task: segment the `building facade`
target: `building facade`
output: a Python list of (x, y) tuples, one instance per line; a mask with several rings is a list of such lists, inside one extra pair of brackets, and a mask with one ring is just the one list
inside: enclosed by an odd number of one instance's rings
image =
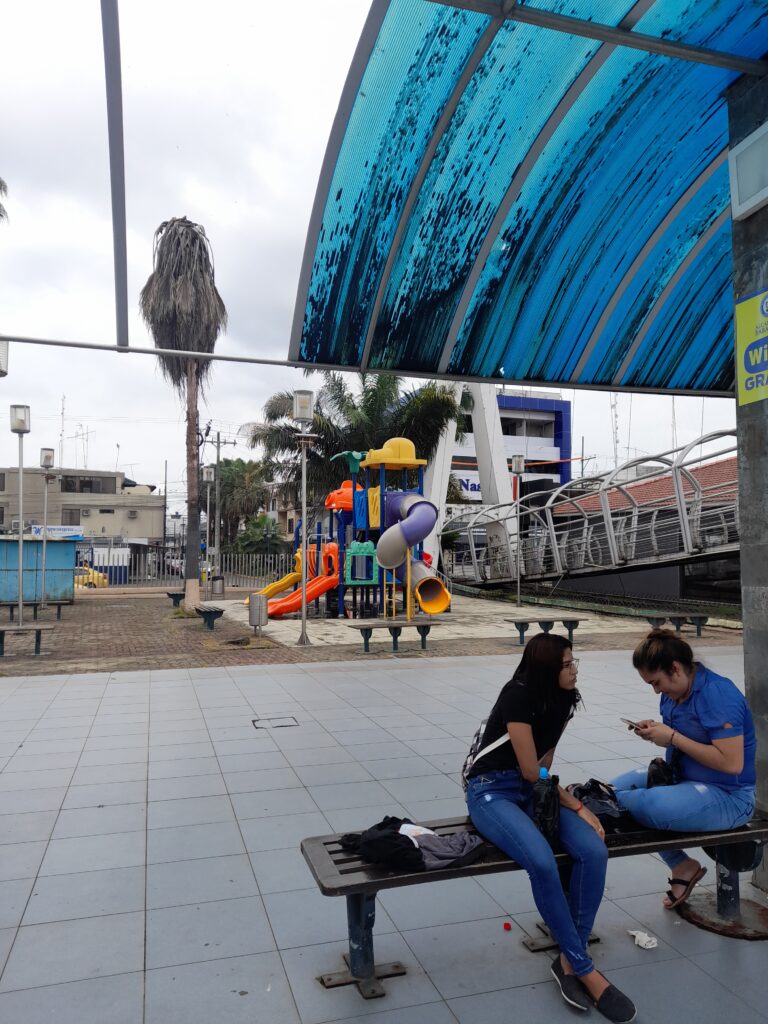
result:
[[(165, 497), (155, 493), (155, 485), (142, 485), (126, 479), (124, 473), (83, 469), (56, 469), (47, 472), (48, 504), (47, 522), (49, 526), (64, 526), (78, 529), (84, 538), (107, 543), (162, 543)], [(23, 510), (25, 529), (43, 524), (46, 471), (36, 468), (24, 468)], [(18, 468), (0, 468), (0, 532), (15, 533), (18, 529)]]
[[(572, 453), (571, 426), (571, 404), (552, 392), (506, 389), (497, 389), (496, 399), (505, 459), (509, 467), (512, 456), (521, 455), (525, 458), (525, 472), (522, 476), (522, 483), (535, 480), (548, 480), (559, 485), (570, 481)], [(473, 424), (471, 415), (463, 441), (455, 443), (451, 461), (451, 472), (459, 487), (463, 501), (483, 502)], [(515, 498), (516, 480), (512, 477), (512, 493)]]

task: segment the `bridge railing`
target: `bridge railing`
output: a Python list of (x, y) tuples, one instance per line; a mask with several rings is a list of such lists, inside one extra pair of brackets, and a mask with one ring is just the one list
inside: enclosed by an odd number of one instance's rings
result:
[(734, 430), (709, 433), (692, 443), (655, 455), (633, 459), (602, 475), (579, 479), (553, 489), (527, 495), (515, 502), (455, 512), (442, 529), (444, 563), (453, 579), (474, 582), (516, 580), (519, 568), (521, 577), (535, 580), (665, 562), (681, 561), (719, 551), (734, 551), (738, 545), (738, 488)]

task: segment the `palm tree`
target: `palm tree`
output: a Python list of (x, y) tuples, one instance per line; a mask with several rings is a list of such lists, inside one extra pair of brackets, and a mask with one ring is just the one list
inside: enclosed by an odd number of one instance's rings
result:
[[(216, 288), (211, 247), (203, 227), (183, 217), (164, 221), (155, 232), (153, 244), (153, 270), (140, 294), (140, 311), (157, 347), (161, 349), (212, 354), (219, 334), (226, 327), (227, 317), (226, 308)], [(199, 559), (200, 537), (198, 421), (198, 398), (211, 369), (210, 360), (170, 355), (159, 355), (163, 375), (186, 402), (187, 534), (185, 569), (185, 606), (190, 610), (199, 603)]]
[(235, 543), (240, 525), (255, 516), (266, 507), (268, 496), (264, 473), (264, 468), (259, 461), (236, 459), (223, 459), (220, 464), (220, 492), (222, 535), (222, 545), (231, 545)]
[[(456, 420), (458, 437), (462, 437), (464, 400), (457, 404), (453, 386), (432, 381), (404, 392), (402, 379), (392, 375), (357, 374), (357, 388), (350, 385), (350, 375), (326, 370), (322, 374), (323, 384), (317, 395), (311, 432), (319, 436), (307, 457), (308, 500), (318, 502), (349, 475), (345, 460), (331, 461), (331, 457), (344, 450), (364, 451), (381, 447), (390, 437), (403, 436), (413, 440), (418, 457), (429, 459), (433, 456), (444, 428), (452, 420)], [(300, 458), (296, 442), (297, 429), (291, 419), (293, 400), (292, 392), (280, 392), (269, 399), (264, 408), (264, 422), (248, 424), (241, 428), (251, 446), (262, 445), (265, 465), (275, 480), (284, 481), (286, 495), (295, 500), (298, 494), (300, 475)]]
[[(7, 194), (7, 186), (4, 180), (0, 177), (0, 197), (5, 197)], [(0, 221), (7, 219), (7, 213), (1, 202), (0, 205)]]

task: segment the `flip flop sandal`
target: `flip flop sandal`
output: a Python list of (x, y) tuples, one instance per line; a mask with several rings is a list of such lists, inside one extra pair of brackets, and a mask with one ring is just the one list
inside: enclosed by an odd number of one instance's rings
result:
[(671, 903), (664, 908), (670, 910), (674, 909), (686, 901), (690, 896), (697, 883), (703, 878), (707, 871), (707, 867), (701, 867), (697, 873), (689, 880), (676, 878), (669, 878), (667, 882), (671, 885), (680, 885), (685, 887), (684, 891), (679, 897), (675, 897), (671, 889), (666, 894)]

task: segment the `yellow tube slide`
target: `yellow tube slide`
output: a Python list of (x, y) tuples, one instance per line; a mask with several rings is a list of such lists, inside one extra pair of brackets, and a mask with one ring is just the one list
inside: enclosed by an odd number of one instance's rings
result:
[(422, 579), (416, 586), (414, 591), (416, 599), (422, 611), (432, 615), (441, 614), (447, 610), (451, 602), (451, 595), (441, 580), (433, 576)]
[[(301, 569), (301, 553), (297, 552), (294, 557), (294, 570), (278, 580), (270, 584), (255, 593), (257, 593), (272, 598), (287, 589), (301, 583), (302, 576)], [(245, 606), (249, 606), (249, 596), (243, 602)]]

